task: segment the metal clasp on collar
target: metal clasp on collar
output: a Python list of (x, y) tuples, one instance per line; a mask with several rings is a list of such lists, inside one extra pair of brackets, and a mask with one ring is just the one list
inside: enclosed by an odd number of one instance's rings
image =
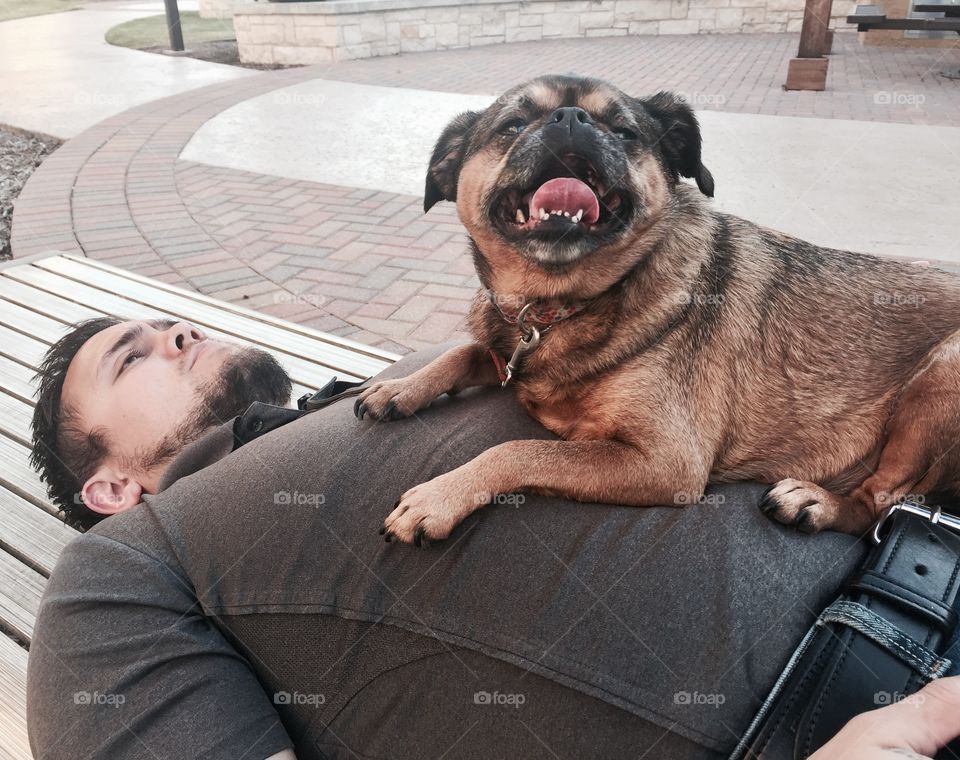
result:
[(526, 304), (519, 312), (517, 318), (517, 324), (522, 336), (505, 367), (505, 378), (502, 382), (501, 386), (505, 388), (519, 368), (527, 354), (531, 353), (539, 345), (541, 334), (537, 327), (525, 325), (524, 319), (532, 306), (532, 302)]
[(871, 533), (871, 538), (876, 545), (881, 543), (881, 531), (886, 522), (898, 511), (903, 511), (927, 519), (934, 525), (941, 525), (954, 532), (960, 534), (960, 519), (948, 514), (944, 514), (939, 506), (931, 510), (920, 505), (909, 502), (898, 502), (887, 509), (875, 524)]

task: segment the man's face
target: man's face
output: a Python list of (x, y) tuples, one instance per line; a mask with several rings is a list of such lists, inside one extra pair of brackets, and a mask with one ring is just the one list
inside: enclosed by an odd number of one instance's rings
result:
[(85, 431), (101, 430), (109, 444), (111, 462), (132, 477), (148, 492), (153, 490), (168, 459), (207, 429), (240, 413), (253, 401), (285, 404), (289, 397), (289, 381), (282, 369), (268, 353), (209, 338), (189, 323), (170, 320), (129, 321), (105, 329), (89, 339), (72, 360), (65, 379), (62, 401), (76, 412)]

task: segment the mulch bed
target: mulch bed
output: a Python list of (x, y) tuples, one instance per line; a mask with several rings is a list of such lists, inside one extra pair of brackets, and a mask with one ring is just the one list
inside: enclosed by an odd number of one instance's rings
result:
[(0, 260), (11, 258), (10, 237), (14, 202), (30, 175), (45, 158), (62, 144), (61, 140), (50, 136), (26, 131), (0, 124)]
[[(227, 40), (225, 41), (211, 41), (189, 45), (185, 55), (200, 60), (237, 66), (258, 70), (273, 70), (291, 68), (295, 67), (281, 64), (266, 64), (246, 63), (240, 62), (237, 40)], [(149, 47), (142, 50), (153, 53), (164, 53), (169, 49), (162, 47)]]

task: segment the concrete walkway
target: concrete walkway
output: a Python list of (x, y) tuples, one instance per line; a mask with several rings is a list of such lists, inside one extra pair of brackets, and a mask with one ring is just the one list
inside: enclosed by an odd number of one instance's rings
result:
[[(960, 169), (960, 135), (950, 111), (960, 99), (960, 85), (930, 72), (960, 60), (959, 51), (864, 51), (842, 39), (831, 64), (833, 82), (828, 93), (781, 93), (776, 78), (796, 46), (794, 34), (576, 41), (495, 46), (477, 50), (419, 54), (267, 73), (206, 87), (148, 103), (105, 120), (65, 144), (35, 173), (16, 206), (13, 233), (14, 256), (56, 248), (95, 257), (134, 271), (400, 353), (465, 334), (463, 320), (477, 284), (453, 207), (443, 203), (424, 217), (420, 197), (427, 152), (448, 117), (463, 108), (481, 107), (537, 61), (541, 71), (564, 71), (558, 61), (573, 54), (582, 72), (610, 77), (628, 91), (641, 94), (664, 87), (683, 91), (701, 110), (708, 163), (717, 178), (717, 206), (819, 243), (859, 250), (944, 261), (947, 268), (960, 269), (956, 177)], [(877, 93), (913, 93), (913, 106), (894, 96), (886, 106), (876, 103)], [(818, 118), (787, 118), (798, 109)]]
[[(942, 223), (943, 217), (960, 219), (960, 194), (938, 193), (937, 188), (951, 187), (960, 168), (960, 128), (827, 119), (737, 114), (700, 110), (698, 115), (703, 131), (705, 161), (717, 180), (717, 208), (826, 246), (918, 258), (960, 260), (956, 230)], [(495, 96), (463, 95), (313, 79), (249, 99), (217, 115), (198, 130), (180, 155), (183, 159), (217, 166), (308, 181), (415, 196), (422, 192), (426, 166), (437, 135), (459, 111), (486, 108)]]
[[(0, 99), (0, 122), (64, 139), (72, 137), (106, 118), (141, 104), (210, 84), (248, 77), (257, 73), (241, 68), (180, 57), (169, 57), (109, 45), (104, 39), (105, 32), (115, 25), (138, 18), (163, 13), (163, 2), (135, 2), (131, 3), (98, 3), (81, 10), (25, 18), (0, 23), (0, 69), (3, 73), (3, 93)], [(195, 2), (180, 2), (181, 10), (195, 9)]]

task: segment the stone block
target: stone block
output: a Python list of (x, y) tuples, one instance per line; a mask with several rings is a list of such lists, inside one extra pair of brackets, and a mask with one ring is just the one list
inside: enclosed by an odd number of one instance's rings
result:
[(309, 65), (330, 62), (334, 57), (332, 49), (323, 47), (306, 47), (283, 45), (273, 46), (274, 63), (280, 63), (292, 65)]
[(445, 47), (457, 46), (459, 43), (459, 25), (456, 23), (439, 23), (435, 25), (435, 38), (438, 46)]
[(658, 33), (663, 34), (697, 34), (699, 31), (699, 21), (694, 19), (687, 19), (683, 20), (665, 20), (660, 22), (658, 28)]
[(505, 39), (504, 35), (481, 35), (476, 37), (472, 37), (470, 41), (470, 46), (479, 46), (504, 43)]
[(538, 26), (536, 27), (528, 26), (530, 27), (507, 28), (505, 35), (505, 42), (540, 41), (543, 36), (542, 28)]
[(739, 31), (743, 23), (743, 8), (721, 8), (716, 10), (716, 28), (726, 30)]
[(338, 39), (338, 33), (336, 27), (330, 26), (318, 26), (297, 24), (295, 32), (297, 45), (304, 46), (322, 46), (331, 47), (336, 46)]
[(355, 45), (363, 42), (359, 24), (347, 24), (339, 27), (339, 44), (345, 46)]
[(631, 21), (671, 19), (673, 0), (616, 0), (616, 17)]
[(371, 43), (371, 55), (375, 57), (392, 55), (396, 55), (401, 52), (399, 42), (395, 41), (385, 41), (387, 42)]
[(486, 36), (495, 35), (503, 35), (505, 31), (505, 20), (503, 16), (498, 16), (500, 17), (485, 18), (481, 25), (482, 35)]
[(659, 21), (630, 21), (628, 28), (628, 33), (631, 35), (655, 35), (659, 33)]
[(804, 0), (766, 0), (766, 6), (769, 11), (803, 11), (805, 4)]
[(744, 33), (783, 33), (785, 25), (777, 23), (745, 23), (742, 29)]
[(607, 28), (587, 29), (585, 32), (585, 36), (589, 38), (600, 37), (605, 37), (624, 36), (628, 33), (626, 28), (621, 28), (605, 27)]
[(271, 64), (275, 62), (273, 56), (273, 48), (269, 45), (262, 45), (254, 44), (244, 40), (238, 35), (238, 47), (240, 60), (246, 63)]
[[(708, 20), (713, 20), (716, 18), (717, 10), (716, 8), (691, 7), (689, 10), (687, 18), (691, 19)], [(701, 23), (701, 29), (705, 28)]]
[(337, 48), (335, 55), (335, 60), (352, 60), (372, 57), (372, 45), (369, 43), (360, 43), (362, 44), (348, 45)]
[(418, 38), (400, 38), (400, 46), (401, 52), (424, 52), (436, 50), (437, 46), (436, 40), (432, 37)]
[(285, 41), (285, 34), (284, 27), (279, 23), (271, 23), (269, 24), (255, 24), (249, 31), (249, 41), (255, 45), (270, 45), (283, 44)]
[(544, 17), (543, 26), (543, 38), (554, 37), (566, 38), (579, 36), (580, 31), (578, 14), (558, 12)]
[(360, 21), (359, 25), (360, 29), (361, 41), (366, 42), (378, 42), (386, 40), (386, 24), (384, 16), (380, 14), (369, 13), (371, 14), (360, 14)]
[(614, 22), (614, 12), (612, 11), (592, 11), (580, 14), (579, 18), (581, 31), (611, 28)]
[(425, 12), (425, 18), (428, 22), (436, 24), (457, 22), (461, 12), (459, 6), (450, 7), (428, 8)]

